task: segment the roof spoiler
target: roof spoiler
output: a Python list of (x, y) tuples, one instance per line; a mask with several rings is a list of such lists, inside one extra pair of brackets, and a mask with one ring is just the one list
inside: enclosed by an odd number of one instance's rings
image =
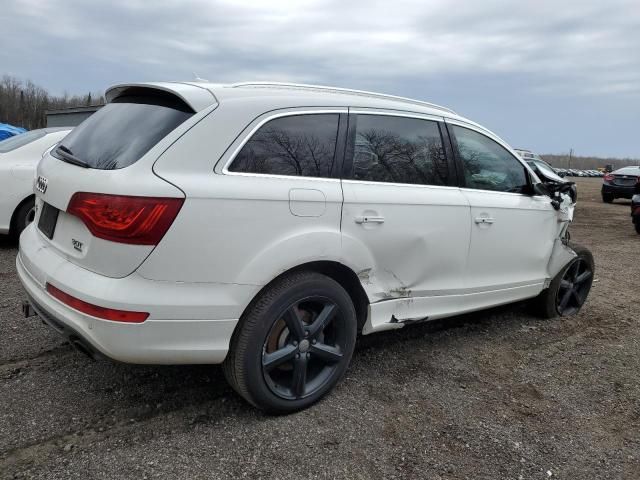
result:
[(173, 82), (167, 82), (165, 83), (132, 83), (120, 84), (109, 87), (105, 93), (106, 102), (109, 103), (123, 94), (128, 88), (147, 89), (153, 91), (159, 91), (171, 94), (177, 97), (193, 109), (196, 113), (213, 105), (217, 105), (218, 101), (211, 91), (203, 87), (192, 84)]

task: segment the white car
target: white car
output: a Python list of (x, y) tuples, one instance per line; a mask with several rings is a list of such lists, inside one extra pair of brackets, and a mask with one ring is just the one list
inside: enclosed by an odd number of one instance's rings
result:
[(68, 128), (44, 128), (23, 133), (0, 142), (0, 234), (11, 234), (18, 237), (24, 228), (33, 220), (35, 212), (33, 188), (36, 166), (42, 157), (44, 152), (62, 139), (72, 129)]
[(590, 289), (594, 266), (589, 251), (568, 245), (567, 230), (574, 209), (564, 183), (543, 182), (497, 135), (445, 108), (419, 101), (366, 92), (302, 85), (270, 84), (225, 84), (192, 83), (121, 84), (106, 90), (107, 105), (79, 126), (39, 163), (36, 185), (37, 213), (35, 222), (22, 233), (16, 267), (29, 299), (24, 305), (25, 315), (37, 314), (84, 352), (125, 362), (152, 364), (223, 364), (227, 379), (247, 401), (270, 412), (287, 412), (307, 407), (331, 390), (347, 370), (357, 336), (532, 298), (545, 316), (570, 315), (579, 311)]

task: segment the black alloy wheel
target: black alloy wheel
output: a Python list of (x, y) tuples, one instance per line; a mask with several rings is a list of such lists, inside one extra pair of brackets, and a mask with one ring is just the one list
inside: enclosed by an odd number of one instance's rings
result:
[(560, 316), (564, 317), (577, 314), (584, 304), (588, 296), (595, 274), (595, 264), (592, 253), (587, 248), (570, 241), (567, 246), (572, 249), (576, 255), (552, 280), (548, 288), (544, 289), (531, 303), (538, 315), (548, 319)]
[(281, 414), (293, 412), (309, 407), (330, 392), (345, 374), (354, 351), (358, 322), (353, 301), (345, 289), (335, 280), (318, 272), (300, 271), (289, 273), (275, 280), (261, 291), (244, 312), (231, 340), (229, 351), (223, 365), (225, 376), (233, 388), (247, 401), (269, 413)]
[(346, 342), (346, 328), (339, 308), (331, 299), (320, 297), (310, 297), (296, 302), (289, 306), (274, 323), (263, 346), (262, 367), (264, 377), (270, 390), (279, 397), (290, 400), (300, 399), (313, 394), (323, 387), (332, 377), (343, 356), (343, 348)]
[(579, 256), (567, 267), (559, 285), (556, 297), (556, 308), (559, 315), (564, 316), (568, 316), (577, 313), (584, 303), (590, 290), (593, 278), (593, 272), (589, 263)]

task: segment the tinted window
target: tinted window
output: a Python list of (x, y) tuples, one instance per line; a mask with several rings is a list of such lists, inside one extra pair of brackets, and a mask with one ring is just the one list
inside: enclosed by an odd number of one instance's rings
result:
[(487, 190), (519, 193), (524, 191), (528, 183), (525, 168), (517, 159), (498, 143), (479, 133), (463, 127), (453, 126), (453, 131), (457, 141), (458, 149), (463, 165), (466, 187), (471, 188)]
[(436, 122), (402, 117), (375, 115), (358, 115), (353, 163), (353, 179), (397, 183), (433, 185), (446, 185), (448, 181), (448, 166), (438, 125)]
[(22, 133), (12, 137), (4, 140), (0, 142), (0, 153), (7, 153), (21, 147), (26, 145), (45, 136), (47, 132), (44, 130), (36, 130), (28, 132)]
[(309, 114), (307, 115), (296, 115), (279, 118), (269, 121), (256, 132), (243, 147), (234, 160), (229, 170), (236, 172), (315, 177), (331, 177), (334, 160), (339, 118), (339, 114)]
[[(116, 99), (102, 108), (74, 129), (61, 143), (76, 157), (85, 162), (92, 168), (106, 170), (120, 169), (133, 164), (170, 132), (193, 115), (193, 111), (185, 104), (175, 97), (155, 96), (124, 96)], [(62, 157), (54, 152), (58, 159)]]

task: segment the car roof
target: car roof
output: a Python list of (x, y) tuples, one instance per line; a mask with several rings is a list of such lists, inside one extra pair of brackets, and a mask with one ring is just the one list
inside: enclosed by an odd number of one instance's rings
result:
[(115, 85), (107, 89), (105, 93), (106, 102), (110, 102), (129, 88), (137, 87), (154, 89), (169, 92), (180, 98), (197, 112), (216, 104), (251, 99), (259, 100), (270, 109), (294, 108), (299, 106), (312, 107), (338, 107), (371, 108), (393, 110), (445, 117), (472, 125), (494, 136), (499, 137), (488, 129), (458, 114), (450, 108), (424, 101), (392, 95), (329, 86), (271, 82), (248, 82), (224, 84), (204, 81), (193, 81), (189, 82), (156, 82), (126, 83)]
[(611, 173), (620, 174), (636, 174), (640, 172), (640, 166), (628, 166), (616, 170)]

